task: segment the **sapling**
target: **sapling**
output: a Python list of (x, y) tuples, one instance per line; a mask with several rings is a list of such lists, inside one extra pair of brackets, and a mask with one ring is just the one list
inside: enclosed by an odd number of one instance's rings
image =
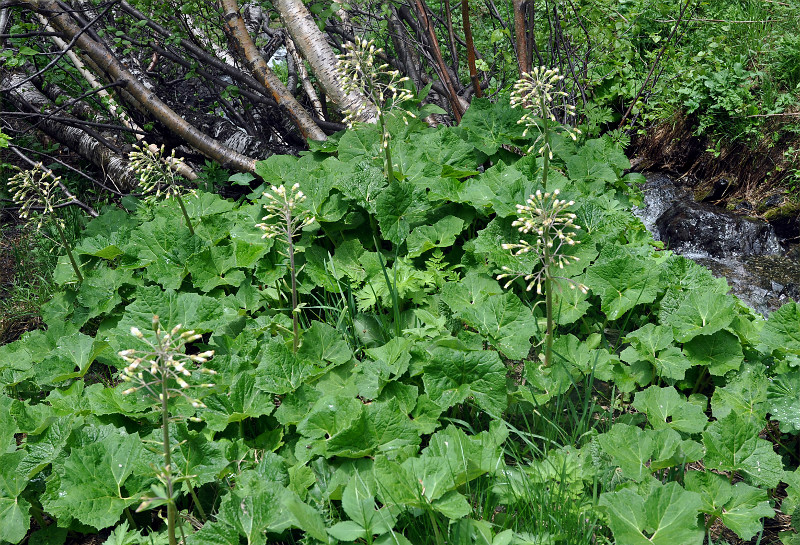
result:
[(293, 351), (297, 352), (299, 345), (299, 329), (297, 281), (297, 276), (294, 245), (294, 239), (301, 231), (305, 227), (313, 223), (316, 219), (309, 210), (298, 206), (306, 200), (306, 196), (299, 188), (299, 184), (294, 184), (288, 192), (285, 186), (271, 186), (270, 190), (263, 192), (268, 201), (263, 205), (267, 213), (262, 219), (263, 223), (255, 224), (264, 231), (262, 238), (278, 238), (286, 243), (291, 283), (293, 338)]
[(175, 198), (181, 210), (190, 233), (194, 236), (194, 230), (181, 194), (184, 190), (182, 185), (178, 183), (179, 175), (177, 171), (182, 163), (176, 156), (174, 148), (169, 156), (165, 158), (165, 148), (162, 144), (160, 149), (153, 150), (154, 147), (142, 141), (128, 155), (130, 167), (136, 171), (139, 178), (139, 187), (145, 195), (157, 198), (163, 193), (168, 198)]
[(33, 215), (38, 214), (37, 229), (41, 229), (45, 215), (54, 214), (54, 224), (59, 235), (60, 241), (66, 252), (71, 265), (79, 282), (83, 282), (83, 277), (71, 245), (65, 233), (65, 225), (62, 219), (55, 212), (62, 207), (78, 203), (77, 199), (69, 192), (61, 181), (61, 177), (54, 174), (52, 170), (46, 168), (41, 163), (37, 163), (32, 169), (19, 172), (9, 179), (7, 184), (11, 192), (12, 200), (20, 206), (20, 217), (24, 219), (30, 219)]
[[(209, 351), (189, 355), (185, 353), (186, 345), (200, 339), (201, 335), (192, 330), (184, 331), (180, 324), (169, 330), (162, 328), (158, 315), (152, 317), (153, 335), (146, 335), (136, 327), (131, 327), (131, 334), (147, 346), (143, 349), (129, 349), (118, 352), (119, 356), (128, 364), (121, 372), (122, 381), (131, 383), (131, 387), (122, 392), (126, 395), (141, 390), (154, 401), (161, 413), (162, 429), (161, 453), (164, 458), (164, 465), (155, 471), (164, 488), (153, 486), (154, 496), (145, 500), (138, 510), (142, 510), (154, 504), (167, 506), (167, 521), (169, 545), (177, 545), (176, 522), (175, 485), (191, 477), (175, 473), (171, 458), (173, 448), (170, 436), (170, 423), (178, 419), (172, 415), (173, 400), (184, 397), (195, 408), (205, 407), (200, 398), (189, 394), (193, 388), (204, 389), (214, 387), (212, 383), (192, 384), (195, 374), (216, 375), (216, 371), (198, 365), (206, 364), (215, 352)], [(190, 488), (195, 504), (200, 506), (194, 491)]]
[(533, 128), (539, 133), (527, 152), (542, 154), (542, 186), (545, 192), (538, 190), (526, 200), (526, 204), (516, 204), (518, 219), (511, 223), (524, 235), (533, 235), (533, 243), (523, 238), (517, 243), (502, 244), (503, 249), (510, 250), (513, 256), (518, 257), (530, 253), (536, 256), (538, 263), (534, 271), (517, 271), (505, 265), (497, 280), (508, 279), (504, 287), (508, 288), (515, 280), (522, 278), (526, 283), (528, 292), (535, 287), (537, 294), (545, 296), (546, 319), (545, 350), (545, 366), (551, 366), (554, 322), (552, 292), (554, 280), (564, 281), (570, 288), (588, 292), (583, 284), (562, 276), (555, 272), (576, 261), (580, 258), (564, 254), (566, 249), (578, 243), (575, 236), (580, 229), (574, 222), (576, 215), (566, 210), (576, 203), (558, 198), (559, 190), (546, 193), (549, 165), (553, 157), (551, 138), (555, 131), (560, 131), (576, 140), (580, 130), (559, 124), (555, 113), (562, 113), (565, 119), (575, 113), (574, 106), (561, 100), (569, 95), (557, 87), (563, 79), (554, 68), (534, 67), (531, 72), (524, 73), (514, 87), (511, 97), (511, 106), (523, 108), (525, 112), (518, 123), (526, 125), (524, 136)]

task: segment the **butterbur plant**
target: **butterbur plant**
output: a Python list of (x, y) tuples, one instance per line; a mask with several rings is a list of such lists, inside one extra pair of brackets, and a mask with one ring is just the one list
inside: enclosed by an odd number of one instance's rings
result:
[(180, 176), (177, 171), (182, 163), (175, 155), (174, 149), (169, 156), (165, 157), (165, 149), (163, 145), (159, 150), (143, 141), (129, 153), (129, 164), (136, 171), (139, 178), (139, 187), (144, 194), (158, 198), (162, 193), (168, 198), (175, 198), (181, 210), (190, 233), (194, 236), (194, 230), (181, 194), (184, 190), (182, 185), (177, 182)]
[[(212, 383), (193, 384), (194, 374), (216, 375), (215, 371), (202, 366), (214, 355), (213, 350), (190, 355), (185, 353), (186, 345), (200, 339), (200, 335), (191, 330), (183, 331), (180, 323), (168, 331), (162, 327), (158, 316), (153, 316), (152, 322), (153, 334), (151, 338), (135, 327), (131, 327), (131, 334), (147, 345), (146, 349), (131, 349), (120, 351), (119, 355), (127, 364), (121, 372), (122, 380), (132, 385), (122, 393), (127, 395), (141, 390), (152, 399), (161, 413), (162, 429), (161, 453), (164, 458), (164, 465), (156, 470), (156, 474), (163, 487), (152, 487), (154, 495), (143, 502), (139, 510), (145, 509), (152, 505), (166, 505), (169, 544), (177, 545), (176, 524), (175, 485), (190, 477), (177, 474), (173, 469), (171, 455), (170, 422), (177, 420), (172, 415), (171, 406), (177, 398), (186, 398), (194, 408), (205, 407), (200, 398), (192, 393), (194, 389), (205, 389), (213, 387)], [(195, 504), (200, 505), (194, 491), (190, 488)]]
[(84, 281), (77, 261), (74, 256), (72, 247), (66, 236), (64, 223), (56, 214), (57, 209), (72, 204), (77, 204), (77, 200), (66, 188), (62, 182), (60, 177), (55, 175), (52, 170), (46, 168), (39, 162), (32, 169), (19, 172), (9, 179), (7, 183), (14, 203), (20, 206), (20, 217), (24, 219), (30, 219), (34, 216), (38, 216), (37, 229), (41, 229), (45, 216), (51, 214), (55, 215), (54, 224), (59, 235), (60, 241), (66, 252), (79, 283)]
[[(576, 215), (566, 210), (575, 203), (558, 198), (559, 190), (544, 193), (537, 190), (536, 194), (530, 196), (525, 204), (516, 204), (518, 219), (512, 223), (524, 235), (533, 235), (536, 241), (532, 243), (523, 238), (517, 243), (503, 244), (503, 248), (511, 251), (514, 256), (533, 253), (538, 257), (539, 270), (518, 272), (503, 266), (504, 272), (498, 275), (498, 280), (509, 279), (504, 287), (509, 287), (514, 280), (521, 278), (528, 283), (527, 289), (531, 290), (535, 285), (538, 295), (544, 291), (547, 326), (545, 337), (545, 366), (552, 364), (552, 351), (554, 320), (553, 315), (552, 289), (554, 280), (564, 280), (572, 289), (579, 288), (586, 293), (587, 287), (570, 279), (554, 275), (555, 271), (579, 259), (562, 253), (566, 248), (579, 242), (573, 237), (580, 227), (574, 223)], [(574, 105), (564, 101), (569, 95), (558, 87), (563, 78), (555, 68), (535, 67), (529, 72), (524, 73), (514, 86), (510, 101), (512, 107), (525, 109), (525, 113), (517, 123), (527, 125), (522, 136), (527, 136), (531, 129), (538, 130), (538, 135), (526, 152), (531, 153), (535, 150), (543, 156), (542, 173), (542, 186), (546, 192), (550, 161), (553, 157), (551, 146), (551, 137), (554, 131), (559, 130), (576, 141), (580, 131), (567, 125), (560, 125), (556, 114), (562, 114), (564, 122), (576, 113)]]
[(255, 224), (264, 231), (262, 238), (278, 238), (286, 244), (291, 282), (291, 304), (293, 331), (293, 351), (297, 351), (299, 344), (299, 323), (298, 310), (297, 276), (294, 246), (294, 238), (301, 232), (303, 228), (313, 223), (316, 219), (309, 210), (298, 206), (306, 200), (306, 195), (301, 191), (298, 184), (294, 184), (288, 192), (285, 186), (271, 186), (270, 190), (264, 192), (267, 201), (264, 207), (267, 213), (262, 219), (263, 223)]
[(502, 248), (510, 251), (513, 256), (518, 257), (528, 254), (534, 255), (538, 264), (533, 271), (516, 271), (506, 266), (501, 267), (505, 271), (497, 276), (497, 280), (507, 280), (503, 288), (508, 288), (514, 281), (520, 278), (527, 283), (526, 290), (531, 291), (535, 286), (536, 294), (545, 294), (547, 329), (545, 337), (545, 365), (549, 366), (552, 361), (552, 348), (554, 323), (552, 295), (553, 283), (562, 282), (572, 289), (579, 289), (586, 294), (587, 287), (572, 279), (558, 275), (557, 271), (572, 263), (579, 261), (578, 257), (565, 254), (565, 250), (581, 242), (574, 238), (580, 229), (574, 222), (576, 215), (567, 210), (576, 203), (558, 198), (560, 191), (556, 190), (551, 193), (538, 191), (530, 196), (524, 204), (516, 204), (518, 218), (512, 224), (525, 236), (533, 236), (533, 243), (522, 237), (519, 242), (502, 244)]
[[(356, 38), (355, 43), (346, 43), (346, 52), (338, 57), (337, 70), (343, 83), (343, 87), (346, 93), (357, 91), (365, 94), (376, 106), (381, 133), (381, 144), (385, 157), (386, 174), (390, 184), (394, 179), (389, 141), (391, 137), (386, 124), (385, 115), (394, 109), (401, 109), (405, 115), (414, 118), (415, 114), (403, 108), (403, 104), (414, 97), (413, 93), (403, 85), (410, 79), (400, 75), (399, 71), (388, 70), (388, 64), (376, 64), (376, 59), (384, 50), (375, 47), (374, 42)], [(358, 109), (346, 111), (345, 123), (351, 128), (354, 121), (360, 117), (366, 105), (363, 103)]]

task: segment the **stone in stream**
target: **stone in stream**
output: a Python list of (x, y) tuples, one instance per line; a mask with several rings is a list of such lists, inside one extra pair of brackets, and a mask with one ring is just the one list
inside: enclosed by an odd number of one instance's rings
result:
[(800, 251), (796, 257), (787, 256), (775, 231), (769, 223), (733, 213), (708, 204), (695, 202), (691, 192), (677, 185), (668, 175), (661, 173), (647, 173), (644, 188), (644, 207), (633, 209), (656, 239), (663, 241), (668, 249), (692, 259), (705, 266), (716, 276), (725, 276), (734, 294), (757, 311), (765, 315), (791, 300), (800, 298)]

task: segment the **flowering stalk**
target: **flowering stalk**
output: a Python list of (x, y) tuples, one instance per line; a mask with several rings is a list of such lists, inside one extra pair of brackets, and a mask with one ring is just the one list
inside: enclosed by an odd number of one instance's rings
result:
[(184, 217), (187, 226), (191, 234), (195, 234), (193, 227), (181, 195), (181, 187), (178, 183), (178, 177), (177, 170), (184, 166), (180, 159), (176, 158), (174, 148), (169, 157), (164, 157), (165, 151), (165, 145), (161, 146), (160, 150), (154, 151), (150, 145), (143, 141), (129, 153), (129, 162), (132, 168), (138, 171), (139, 179), (139, 186), (143, 193), (148, 194), (154, 193), (153, 197), (158, 198), (163, 192), (167, 198), (174, 197), (178, 203)]
[(295, 183), (287, 193), (286, 186), (271, 186), (270, 190), (264, 192), (264, 196), (268, 199), (264, 207), (268, 213), (262, 218), (263, 222), (255, 225), (265, 231), (261, 238), (281, 238), (287, 245), (291, 283), (293, 336), (293, 349), (295, 353), (299, 346), (299, 335), (298, 300), (294, 243), (294, 237), (301, 232), (303, 228), (313, 223), (315, 218), (308, 209), (298, 209), (298, 205), (305, 201), (307, 197), (299, 188), (299, 184)]
[(211, 383), (197, 384), (190, 384), (187, 379), (191, 380), (193, 371), (209, 375), (216, 375), (216, 371), (206, 368), (197, 368), (195, 364), (205, 364), (213, 355), (213, 350), (191, 355), (184, 354), (186, 345), (200, 339), (200, 335), (191, 330), (182, 332), (182, 325), (177, 325), (168, 332), (162, 330), (158, 315), (153, 317), (152, 322), (154, 333), (154, 340), (150, 340), (136, 327), (131, 327), (131, 334), (146, 344), (147, 348), (143, 350), (129, 349), (117, 353), (128, 365), (121, 371), (122, 381), (133, 383), (131, 387), (122, 392), (126, 395), (142, 390), (157, 403), (161, 411), (164, 466), (157, 470), (157, 477), (164, 486), (163, 492), (155, 488), (159, 493), (158, 497), (149, 498), (142, 503), (138, 510), (142, 510), (148, 507), (154, 502), (167, 505), (167, 516), (168, 536), (170, 545), (178, 545), (175, 531), (176, 525), (175, 484), (189, 477), (177, 475), (173, 472), (171, 458), (172, 448), (170, 436), (170, 421), (175, 419), (170, 415), (169, 399), (181, 397), (186, 398), (195, 408), (206, 407), (198, 398), (190, 396), (188, 392), (193, 388), (209, 388), (215, 386)]
[(575, 202), (558, 199), (559, 189), (552, 193), (543, 193), (539, 191), (529, 197), (525, 205), (517, 204), (518, 219), (511, 223), (524, 235), (534, 234), (535, 239), (533, 243), (523, 238), (517, 243), (502, 244), (502, 248), (510, 251), (512, 256), (517, 257), (530, 253), (536, 255), (539, 266), (538, 270), (519, 272), (505, 266), (501, 268), (505, 271), (497, 276), (497, 280), (507, 280), (503, 287), (507, 288), (516, 280), (522, 278), (526, 283), (528, 292), (536, 286), (536, 293), (540, 295), (544, 292), (546, 309), (547, 329), (545, 337), (545, 365), (549, 366), (552, 361), (552, 348), (554, 321), (553, 315), (552, 286), (554, 281), (565, 281), (571, 289), (579, 289), (584, 293), (588, 292), (586, 286), (574, 280), (554, 274), (557, 269), (562, 269), (567, 265), (579, 261), (578, 257), (563, 254), (567, 248), (579, 243), (574, 237), (581, 228), (573, 222), (577, 215), (566, 211)]
[[(375, 47), (374, 42), (356, 38), (355, 43), (348, 43), (344, 46), (346, 52), (338, 57), (337, 70), (342, 81), (344, 91), (348, 93), (355, 91), (364, 93), (376, 106), (381, 133), (381, 144), (384, 155), (386, 176), (390, 184), (394, 181), (393, 166), (389, 144), (391, 137), (387, 127), (385, 115), (393, 109), (400, 109), (407, 115), (415, 119), (416, 115), (402, 107), (403, 103), (413, 98), (413, 93), (402, 85), (410, 79), (401, 76), (399, 71), (388, 70), (388, 64), (375, 65), (376, 59), (384, 50)], [(350, 128), (366, 107), (366, 104), (361, 104), (358, 108), (345, 112), (345, 122)]]
[[(29, 220), (34, 213), (39, 212), (37, 225), (37, 229), (41, 229), (46, 214), (55, 214), (57, 208), (77, 202), (74, 196), (67, 192), (59, 176), (55, 176), (52, 170), (45, 168), (41, 163), (37, 163), (31, 170), (21, 171), (9, 179), (7, 183), (11, 192), (13, 201), (20, 206), (20, 217)], [(74, 256), (72, 247), (65, 234), (63, 222), (57, 215), (54, 222), (62, 245), (65, 249), (71, 265), (79, 282), (83, 282), (83, 278), (77, 261)]]
[[(584, 285), (567, 278), (554, 276), (554, 268), (562, 269), (571, 262), (579, 261), (577, 257), (563, 255), (562, 250), (579, 242), (573, 238), (580, 226), (574, 224), (575, 214), (565, 211), (575, 202), (558, 199), (559, 189), (551, 193), (538, 191), (530, 196), (525, 205), (517, 205), (518, 219), (511, 224), (524, 234), (534, 234), (536, 241), (532, 244), (524, 238), (513, 244), (502, 244), (503, 249), (510, 250), (515, 257), (532, 252), (538, 257), (540, 270), (519, 272), (503, 266), (504, 272), (497, 276), (498, 280), (508, 278), (506, 289), (517, 279), (521, 278), (528, 282), (527, 291), (536, 286), (536, 292), (541, 295), (544, 288), (547, 326), (545, 337), (545, 366), (551, 365), (554, 322), (553, 313), (552, 288), (554, 280), (565, 280), (572, 289), (578, 288), (586, 294), (587, 289)], [(564, 78), (558, 74), (558, 69), (548, 69), (544, 67), (535, 67), (529, 72), (525, 72), (514, 86), (510, 101), (512, 107), (519, 107), (526, 111), (517, 123), (527, 125), (522, 135), (526, 137), (532, 128), (539, 133), (527, 152), (537, 151), (543, 158), (542, 187), (546, 191), (550, 162), (553, 157), (551, 138), (554, 130), (560, 130), (575, 141), (580, 130), (567, 126), (558, 127), (556, 113), (560, 111), (565, 119), (575, 114), (575, 106), (562, 100), (569, 95), (558, 88), (559, 82)]]

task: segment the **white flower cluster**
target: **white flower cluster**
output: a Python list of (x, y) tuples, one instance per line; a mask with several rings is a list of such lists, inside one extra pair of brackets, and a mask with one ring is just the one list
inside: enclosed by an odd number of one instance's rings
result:
[(301, 230), (317, 220), (309, 210), (297, 210), (298, 205), (304, 202), (308, 198), (300, 189), (299, 183), (295, 183), (287, 193), (286, 186), (271, 186), (270, 190), (265, 191), (264, 196), (269, 200), (264, 206), (267, 213), (262, 219), (263, 223), (255, 224), (264, 231), (262, 238), (274, 238), (278, 236), (294, 237)]
[[(384, 51), (375, 47), (374, 42), (356, 38), (355, 43), (345, 43), (345, 53), (338, 56), (337, 72), (342, 82), (343, 89), (348, 94), (353, 91), (361, 92), (368, 96), (375, 105), (380, 116), (394, 109), (401, 107), (404, 102), (413, 98), (413, 93), (403, 85), (409, 78), (400, 75), (398, 70), (388, 70), (388, 64), (376, 65), (376, 57)], [(346, 111), (344, 121), (349, 127), (361, 117), (367, 105), (363, 102), (355, 109)], [(405, 114), (411, 117), (416, 117), (413, 113), (407, 110), (403, 110)]]
[(168, 398), (183, 396), (196, 408), (206, 407), (199, 399), (191, 396), (187, 393), (190, 388), (212, 388), (214, 383), (192, 384), (186, 379), (191, 380), (192, 373), (197, 372), (213, 376), (217, 374), (214, 370), (197, 366), (207, 363), (214, 355), (214, 351), (207, 351), (196, 354), (185, 354), (186, 344), (199, 340), (202, 336), (191, 330), (181, 332), (182, 324), (177, 325), (168, 332), (162, 331), (158, 315), (152, 319), (155, 340), (150, 340), (136, 327), (131, 327), (131, 334), (146, 343), (149, 348), (144, 350), (128, 349), (117, 353), (128, 365), (120, 372), (123, 381), (135, 384), (122, 392), (125, 396), (142, 389), (159, 402), (163, 401), (165, 391)]
[(141, 141), (128, 156), (130, 167), (137, 172), (139, 178), (138, 185), (143, 193), (148, 194), (148, 198), (158, 198), (162, 192), (169, 198), (181, 191), (181, 186), (177, 183), (176, 165), (182, 165), (181, 160), (175, 156), (174, 148), (169, 156), (165, 158), (165, 145), (155, 152), (145, 141)]
[[(527, 125), (523, 135), (526, 137), (531, 128), (535, 128), (539, 133), (533, 145), (528, 148), (527, 152), (531, 153), (540, 141), (545, 140), (536, 153), (543, 154), (546, 150), (551, 160), (553, 156), (549, 141), (545, 137), (539, 120), (544, 119), (558, 123), (557, 112), (563, 115), (564, 120), (575, 115), (576, 110), (574, 105), (563, 100), (569, 97), (567, 93), (559, 89), (559, 83), (565, 78), (559, 74), (558, 69), (548, 69), (544, 67), (534, 67), (531, 72), (523, 73), (520, 79), (515, 83), (510, 99), (510, 106), (523, 108), (527, 111), (517, 123)], [(578, 129), (562, 125), (562, 131), (574, 140), (582, 132)]]
[(560, 193), (557, 189), (551, 193), (538, 191), (529, 197), (524, 205), (520, 204), (516, 205), (519, 218), (512, 223), (523, 234), (534, 234), (536, 240), (532, 243), (522, 238), (518, 243), (502, 243), (502, 249), (510, 251), (515, 257), (534, 252), (542, 266), (537, 272), (516, 272), (505, 266), (501, 268), (506, 271), (497, 276), (498, 280), (508, 279), (503, 288), (508, 288), (516, 279), (521, 278), (528, 283), (526, 290), (531, 291), (535, 285), (537, 294), (542, 294), (542, 285), (546, 276), (567, 281), (571, 289), (577, 288), (586, 293), (587, 287), (571, 279), (552, 276), (552, 268), (562, 269), (567, 265), (579, 261), (578, 257), (563, 254), (565, 247), (573, 246), (581, 242), (574, 238), (581, 227), (574, 223), (576, 215), (566, 210), (576, 203), (557, 198)]
[(39, 212), (37, 228), (41, 228), (44, 216), (53, 212), (54, 207), (70, 201), (64, 197), (59, 197), (60, 177), (55, 175), (49, 170), (44, 168), (43, 163), (37, 163), (32, 169), (25, 171), (20, 171), (8, 180), (7, 184), (11, 193), (12, 201), (20, 206), (20, 217), (24, 219), (30, 219), (35, 212)]

